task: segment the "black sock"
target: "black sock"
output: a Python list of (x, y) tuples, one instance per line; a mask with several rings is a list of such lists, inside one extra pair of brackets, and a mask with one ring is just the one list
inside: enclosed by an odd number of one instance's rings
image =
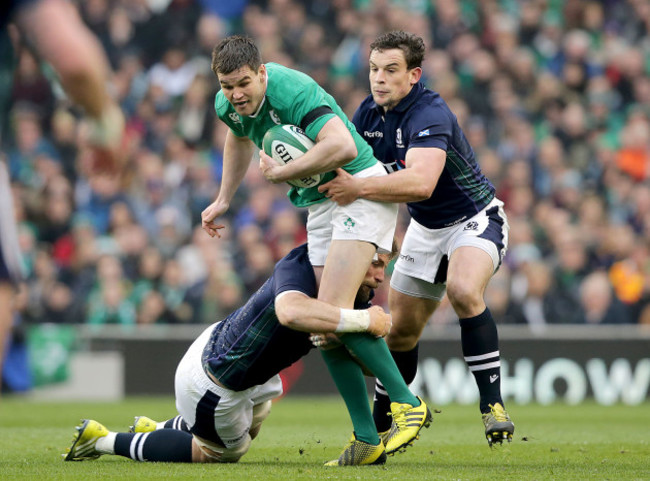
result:
[(180, 430), (186, 432), (190, 432), (189, 428), (183, 418), (179, 415), (164, 422), (164, 429), (173, 429)]
[[(393, 418), (387, 415), (390, 413), (390, 399), (381, 383), (376, 379), (374, 399), (373, 414), (374, 421), (378, 432), (383, 432), (389, 429)], [(419, 343), (412, 350), (406, 351), (390, 351), (393, 358), (399, 370), (407, 385), (413, 381), (417, 372), (418, 362), (418, 355)]]
[(487, 307), (484, 312), (472, 318), (460, 319), (462, 349), (464, 358), (476, 380), (480, 395), (480, 409), (483, 414), (490, 411), (489, 404), (499, 403), (503, 405), (500, 388), (500, 360), (497, 327)]
[(183, 431), (172, 429), (164, 429), (146, 433), (118, 433), (116, 437), (114, 448), (115, 454), (130, 458), (139, 461), (182, 462), (192, 462), (192, 435)]

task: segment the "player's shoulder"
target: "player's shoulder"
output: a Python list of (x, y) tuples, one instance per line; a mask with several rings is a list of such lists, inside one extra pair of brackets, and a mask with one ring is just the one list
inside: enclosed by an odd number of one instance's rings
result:
[(222, 117), (227, 114), (229, 110), (235, 111), (234, 110), (222, 91), (219, 91), (215, 96), (215, 100), (214, 104), (215, 110), (218, 116)]
[(268, 74), (267, 97), (275, 107), (282, 106), (289, 107), (294, 103), (291, 101), (300, 95), (309, 95), (317, 91), (321, 87), (311, 77), (304, 73), (296, 70), (291, 69), (282, 65), (270, 62), (265, 64)]
[(274, 62), (267, 62), (265, 66), (269, 76), (269, 79), (273, 77), (280, 78), (295, 78), (301, 80), (313, 80), (308, 75), (302, 72), (285, 66)]
[(374, 101), (372, 95), (368, 95), (359, 105), (353, 117), (354, 123), (358, 125), (361, 124), (365, 125), (366, 123), (371, 122), (379, 116), (377, 109), (377, 105)]
[(377, 105), (374, 100), (372, 96), (373, 95), (368, 95), (360, 104), (358, 108), (358, 111), (363, 114), (371, 113), (375, 111)]
[(307, 244), (303, 244), (293, 249), (284, 257), (280, 260), (276, 266), (276, 269), (282, 267), (293, 266), (297, 266), (309, 264), (309, 260)]
[(445, 123), (451, 121), (453, 117), (451, 110), (439, 93), (427, 88), (423, 88), (420, 94), (409, 110), (409, 116), (412, 120), (416, 120), (440, 123)]
[(298, 290), (310, 296), (315, 295), (317, 290), (313, 267), (310, 262), (306, 243), (295, 248), (291, 251), (276, 264), (273, 275), (273, 282), (275, 286), (276, 293), (287, 289)]

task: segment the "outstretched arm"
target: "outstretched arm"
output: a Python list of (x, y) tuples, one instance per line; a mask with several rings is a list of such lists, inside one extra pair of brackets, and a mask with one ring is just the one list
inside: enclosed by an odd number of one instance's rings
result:
[(295, 330), (316, 333), (322, 333), (367, 332), (374, 335), (383, 337), (389, 332), (391, 325), (391, 316), (378, 306), (363, 310), (343, 309), (327, 303), (311, 298), (304, 294), (296, 291), (288, 291), (276, 297), (275, 305), (276, 313), (281, 324)]
[(341, 205), (349, 204), (358, 198), (363, 198), (375, 201), (400, 203), (405, 202), (415, 202), (427, 199), (431, 196), (445, 165), (446, 153), (442, 149), (434, 148), (410, 148), (407, 153), (405, 161), (406, 168), (385, 176), (361, 178), (354, 177), (338, 168), (337, 176), (331, 181), (318, 187), (319, 191), (325, 193), (327, 197)]
[(107, 87), (110, 70), (106, 56), (97, 38), (83, 23), (74, 7), (66, 0), (47, 0), (33, 3), (18, 10), (15, 21), (21, 33), (36, 50), (41, 58), (50, 63), (59, 76), (62, 86), (72, 101), (84, 109), (90, 124), (90, 141), (92, 145), (110, 150), (116, 156), (121, 143), (124, 127), (124, 118), (119, 106), (112, 100)]
[(247, 137), (238, 137), (229, 130), (226, 136), (223, 159), (223, 172), (221, 185), (217, 199), (202, 212), (202, 228), (212, 237), (216, 236), (220, 237), (218, 230), (225, 226), (215, 223), (216, 219), (221, 216), (229, 209), (231, 201), (245, 175), (254, 151), (254, 145)]

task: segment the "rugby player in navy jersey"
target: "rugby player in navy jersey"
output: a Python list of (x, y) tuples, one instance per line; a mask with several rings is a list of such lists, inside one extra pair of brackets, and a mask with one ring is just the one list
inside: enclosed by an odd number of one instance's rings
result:
[[(121, 111), (109, 96), (107, 87), (108, 61), (95, 36), (84, 25), (72, 5), (67, 0), (3, 0), (0, 4), (0, 146), (5, 128), (11, 101), (14, 68), (17, 58), (9, 31), (9, 25), (13, 23), (18, 37), (32, 48), (39, 58), (51, 64), (57, 74), (64, 89), (74, 103), (84, 108), (89, 123), (90, 143), (96, 148), (97, 160), (106, 162), (101, 167), (111, 167), (116, 160), (117, 147), (121, 140), (124, 121)], [(0, 158), (0, 379), (5, 345), (13, 320), (13, 303), (16, 286), (22, 276), (22, 262), (17, 238), (14, 211), (8, 172), (4, 163)]]
[[(416, 375), (418, 356), (418, 341), (424, 327), (444, 296), (445, 291), (460, 321), (463, 356), (475, 378), (480, 394), (480, 408), (489, 445), (513, 439), (514, 425), (505, 411), (500, 388), (500, 357), (496, 325), (484, 301), (484, 292), (490, 279), (499, 266), (506, 251), (509, 229), (502, 202), (496, 198), (494, 187), (482, 173), (474, 153), (454, 115), (439, 94), (425, 87), (421, 80), (425, 44), (420, 37), (401, 31), (393, 31), (380, 36), (371, 44), (369, 61), (371, 94), (361, 104), (353, 118), (357, 130), (369, 144), (390, 175), (382, 177), (355, 178), (338, 168), (336, 178), (318, 189), (341, 206), (360, 198), (386, 202), (406, 202), (411, 218), (391, 280), (389, 307), (394, 322), (386, 341), (405, 379), (409, 384)], [(389, 401), (381, 383), (376, 382), (374, 416), (378, 432), (386, 431), (391, 424), (387, 416)]]
[[(112, 433), (95, 420), (84, 420), (64, 460), (96, 459), (103, 454), (116, 454), (142, 461), (197, 462), (236, 462), (245, 454), (270, 411), (272, 399), (282, 394), (282, 384), (278, 373), (308, 353), (313, 347), (309, 333), (343, 333), (364, 332), (383, 337), (390, 329), (391, 318), (381, 307), (369, 305), (374, 289), (383, 281), (385, 268), (390, 259), (390, 255), (380, 254), (373, 260), (357, 293), (355, 306), (360, 322), (350, 323), (343, 320), (340, 308), (317, 300), (318, 285), (314, 270), (309, 260), (307, 246), (303, 245), (294, 249), (277, 264), (272, 275), (247, 303), (224, 319), (208, 327), (192, 344), (178, 365), (175, 378), (176, 407), (180, 415), (166, 422), (156, 423), (145, 417), (137, 417), (131, 433)], [(373, 464), (385, 463), (386, 455), (382, 448)], [(377, 365), (367, 366), (373, 370), (381, 370), (382, 361), (378, 360)], [(363, 399), (367, 406), (367, 394), (364, 387)], [(392, 256), (398, 251), (394, 244)]]

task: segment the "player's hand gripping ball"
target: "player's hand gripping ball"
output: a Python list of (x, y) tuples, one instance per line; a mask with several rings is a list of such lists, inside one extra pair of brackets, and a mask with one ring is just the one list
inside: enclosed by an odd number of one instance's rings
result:
[[(277, 125), (268, 130), (263, 139), (263, 148), (264, 152), (280, 164), (284, 165), (299, 158), (306, 152), (315, 145), (313, 141), (305, 135), (304, 131), (295, 125)], [(287, 181), (292, 186), (304, 188), (308, 188), (317, 186), (321, 177), (319, 173), (314, 175)]]

